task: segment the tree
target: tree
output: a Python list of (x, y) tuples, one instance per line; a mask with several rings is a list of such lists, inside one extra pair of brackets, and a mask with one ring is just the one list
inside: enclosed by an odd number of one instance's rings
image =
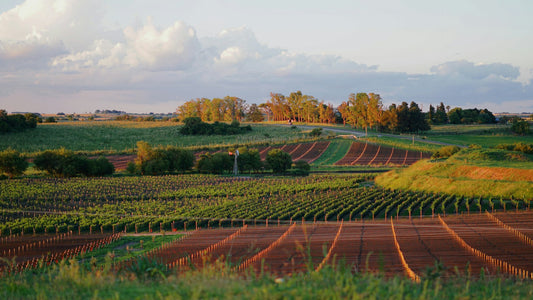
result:
[(211, 153), (202, 154), (198, 162), (197, 167), (198, 171), (202, 173), (208, 173), (221, 174), (232, 170), (234, 161), (232, 156), (228, 155), (228, 153), (222, 152), (218, 152), (220, 153), (210, 154)]
[(289, 169), (290, 168), (292, 164), (292, 160), (291, 155), (279, 149), (273, 149), (268, 152), (267, 156), (266, 161), (268, 165), (273, 171), (275, 173), (282, 173)]
[(352, 92), (349, 97), (348, 117), (351, 121), (354, 126), (358, 126), (364, 128), (367, 135), (368, 127), (372, 127), (378, 124), (381, 119), (382, 115), (382, 108), (381, 97), (377, 94), (372, 93), (368, 94), (364, 93), (359, 93), (355, 96)]
[(448, 118), (450, 123), (453, 124), (461, 124), (461, 122), (463, 118), (462, 113), (462, 109), (458, 107), (451, 109), (448, 113)]
[(511, 129), (512, 132), (517, 134), (520, 135), (526, 135), (530, 133), (529, 123), (527, 121), (517, 118), (518, 119), (513, 119)]
[(34, 157), (34, 162), (36, 169), (43, 170), (56, 177), (70, 177), (80, 175), (93, 176), (111, 175), (114, 171), (114, 167), (107, 159), (103, 157), (96, 159), (90, 159), (85, 156), (76, 154), (72, 151), (62, 148), (58, 150), (48, 150), (41, 152)]
[(262, 122), (264, 119), (263, 115), (260, 109), (257, 104), (253, 104), (249, 107), (246, 119), (249, 121), (256, 122)]
[(436, 113), (435, 109), (431, 104), (429, 107), (429, 110), (426, 116), (429, 124), (435, 124), (436, 122)]
[(410, 103), (409, 112), (409, 132), (415, 132), (426, 131), (430, 129), (430, 127), (424, 115), (418, 105), (418, 104), (413, 101)]
[(383, 112), (383, 115), (380, 124), (380, 131), (387, 132), (394, 132), (397, 130), (398, 124), (398, 114), (397, 109), (395, 104), (391, 104), (393, 105), (390, 105), (388, 110)]
[(27, 168), (28, 167), (28, 163), (22, 155), (17, 151), (10, 148), (0, 152), (0, 171), (6, 174), (11, 178), (17, 176), (22, 175)]
[(402, 132), (409, 132), (410, 128), (409, 119), (409, 108), (408, 103), (404, 101), (398, 106), (397, 111), (397, 121), (398, 119), (397, 131)]
[(255, 149), (247, 149), (246, 147), (238, 148), (239, 154), (238, 159), (238, 168), (241, 173), (248, 172), (255, 172), (260, 171), (263, 166), (260, 155), (259, 151)]
[(442, 101), (437, 107), (436, 109), (434, 122), (436, 123), (434, 124), (444, 124), (448, 123), (448, 117), (445, 106), (444, 105)]

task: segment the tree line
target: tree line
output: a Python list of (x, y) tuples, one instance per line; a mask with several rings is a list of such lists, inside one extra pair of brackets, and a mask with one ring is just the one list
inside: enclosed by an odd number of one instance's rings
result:
[(28, 129), (36, 128), (38, 122), (43, 122), (39, 115), (31, 113), (21, 114), (7, 114), (6, 110), (0, 109), (0, 134), (4, 133), (13, 132), (19, 132)]
[(442, 102), (435, 107), (430, 104), (428, 112), (423, 112), (421, 108), (415, 101), (392, 104), (386, 109), (383, 105), (381, 95), (374, 93), (353, 93), (337, 107), (296, 90), (287, 96), (280, 93), (270, 93), (270, 99), (263, 103), (247, 105), (245, 100), (235, 97), (216, 98), (212, 99), (200, 98), (191, 100), (178, 107), (177, 114), (181, 120), (195, 116), (205, 122), (230, 122), (234, 120), (242, 120), (256, 122), (265, 121), (282, 121), (349, 125), (355, 128), (360, 128), (366, 131), (370, 128), (381, 132), (402, 133), (414, 133), (429, 130), (431, 125), (446, 124), (465, 124), (496, 123), (496, 117), (486, 109), (462, 109), (457, 107), (452, 109)]

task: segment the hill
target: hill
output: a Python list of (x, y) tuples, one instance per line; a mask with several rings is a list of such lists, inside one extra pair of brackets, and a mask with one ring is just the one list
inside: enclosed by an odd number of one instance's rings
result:
[(445, 160), (427, 160), (421, 161), (405, 169), (391, 171), (376, 177), (376, 184), (393, 189), (402, 189), (451, 194), (472, 197), (492, 197), (515, 198), (529, 200), (533, 199), (533, 158), (529, 155), (508, 151), (492, 149), (464, 149)]

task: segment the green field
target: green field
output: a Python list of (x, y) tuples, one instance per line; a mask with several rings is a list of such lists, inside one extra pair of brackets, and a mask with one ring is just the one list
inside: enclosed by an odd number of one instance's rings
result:
[(39, 124), (36, 129), (18, 133), (3, 134), (0, 140), (0, 151), (10, 147), (23, 153), (32, 153), (44, 150), (64, 148), (75, 151), (113, 153), (133, 153), (137, 142), (143, 140), (152, 145), (172, 145), (193, 149), (227, 147), (234, 145), (253, 145), (271, 143), (294, 142), (309, 139), (307, 135), (298, 129), (292, 129), (287, 126), (276, 126), (256, 124), (252, 124), (253, 131), (240, 135), (223, 136), (219, 135), (207, 136), (185, 136), (178, 133), (181, 125), (171, 122), (144, 122), (110, 121), (87, 122), (81, 121), (77, 122), (66, 122), (46, 124)]
[(467, 146), (472, 144), (476, 144), (486, 148), (495, 147), (500, 144), (513, 144), (518, 142), (533, 143), (533, 135), (521, 136), (513, 134), (510, 130), (510, 126), (506, 125), (441, 125), (437, 126), (433, 126), (431, 131), (423, 134), (429, 139), (442, 142)]

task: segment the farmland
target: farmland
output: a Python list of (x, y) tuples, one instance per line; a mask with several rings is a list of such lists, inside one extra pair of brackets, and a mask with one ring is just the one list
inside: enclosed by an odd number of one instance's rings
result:
[[(119, 173), (108, 177), (53, 178), (36, 173), (0, 182), (0, 251), (4, 276), (0, 281), (7, 298), (24, 295), (39, 287), (41, 293), (49, 294), (45, 281), (63, 280), (65, 272), (76, 281), (100, 282), (101, 287), (83, 291), (73, 282), (78, 295), (90, 295), (97, 290), (108, 296), (113, 288), (135, 291), (130, 282), (155, 284), (164, 294), (176, 292), (164, 283), (207, 298), (217, 293), (205, 289), (191, 291), (183, 287), (191, 281), (202, 282), (216, 278), (215, 282), (246, 281), (233, 289), (266, 290), (281, 296), (283, 283), (309, 289), (303, 282), (310, 279), (318, 286), (329, 280), (340, 286), (349, 281), (353, 293), (372, 294), (361, 282), (370, 282), (378, 286), (386, 284), (404, 290), (401, 295), (426, 298), (444, 295), (473, 295), (459, 282), (472, 279), (472, 285), (480, 284), (478, 278), (505, 283), (475, 295), (502, 294), (518, 296), (531, 292), (529, 282), (532, 273), (533, 217), (530, 210), (531, 167), (528, 156), (505, 153), (501, 161), (482, 158), (493, 149), (467, 149), (448, 159), (429, 161), (431, 154), (423, 144), (412, 147), (401, 141), (391, 142), (392, 137), (359, 139), (309, 138), (306, 131), (285, 126), (255, 125), (251, 136), (191, 138), (180, 136), (173, 123), (124, 123), (115, 122), (79, 122), (41, 126), (49, 134), (58, 134), (57, 145), (92, 155), (107, 154)], [(236, 176), (199, 174), (189, 171), (184, 174), (169, 173), (162, 176), (132, 176), (123, 172), (127, 162), (135, 160), (134, 135), (155, 144), (185, 146), (197, 153), (226, 151), (237, 145), (257, 149), (262, 159), (274, 148), (289, 153), (293, 161), (302, 160), (312, 165), (310, 176), (272, 175), (266, 171)], [(31, 141), (20, 144), (20, 150), (30, 155), (42, 147)], [(84, 131), (102, 143), (99, 147), (83, 143)], [(32, 139), (24, 132), (8, 138)], [(384, 295), (393, 295), (395, 290), (381, 287)], [(109, 135), (115, 130), (125, 136), (112, 139)], [(224, 287), (219, 288), (225, 296), (233, 294)], [(423, 285), (431, 285), (432, 291), (424, 291)], [(425, 181), (430, 188), (420, 188)], [(200, 289), (193, 283), (189, 289)]]

